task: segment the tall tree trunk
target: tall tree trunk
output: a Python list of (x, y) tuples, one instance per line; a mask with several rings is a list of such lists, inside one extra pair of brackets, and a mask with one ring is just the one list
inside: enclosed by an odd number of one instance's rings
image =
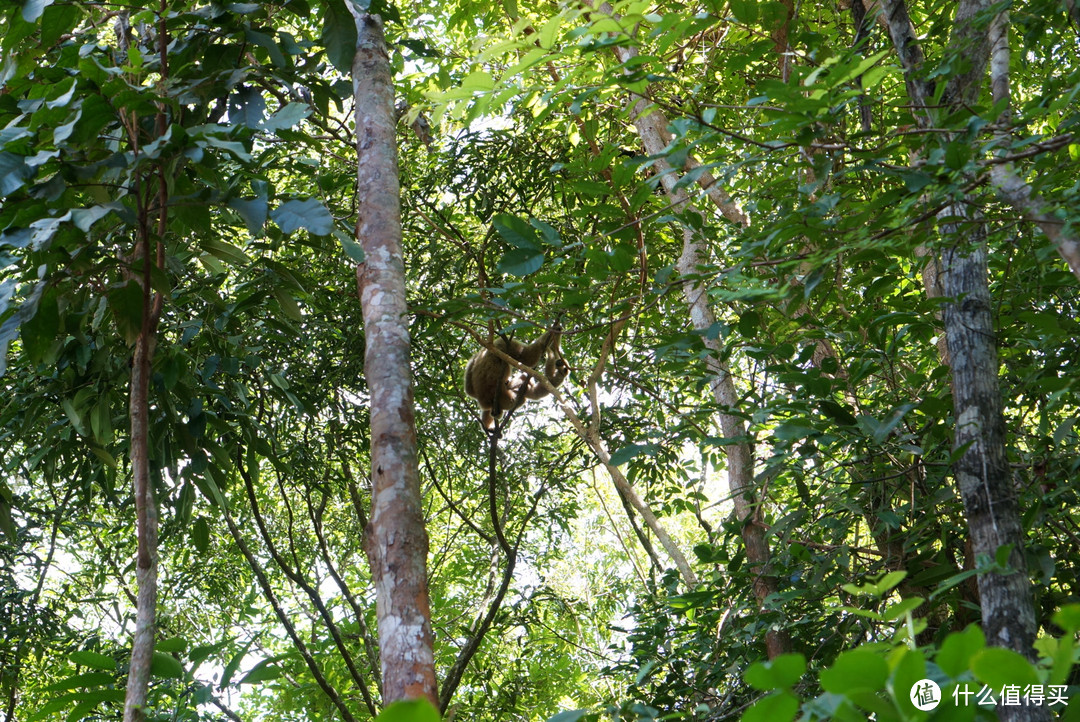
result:
[[(131, 379), (129, 415), (131, 424), (130, 453), (137, 517), (137, 553), (136, 574), (138, 587), (136, 618), (124, 713), (124, 722), (140, 722), (144, 720), (155, 634), (155, 616), (157, 592), (157, 555), (158, 515), (149, 473), (148, 434), (148, 402), (150, 367), (153, 352), (154, 334), (144, 319), (143, 328), (136, 343)], [(149, 308), (144, 304), (144, 314), (149, 317)], [(145, 283), (145, 291), (149, 290), (148, 278)]]
[[(742, 535), (748, 560), (756, 572), (753, 590), (759, 605), (763, 605), (768, 597), (777, 591), (777, 583), (770, 566), (770, 551), (758, 510), (759, 502), (754, 484), (753, 450), (743, 419), (731, 411), (719, 413), (721, 431), (729, 443), (724, 446), (727, 462), (728, 484), (736, 516), (742, 524)], [(692, 326), (700, 333), (716, 327), (715, 315), (708, 303), (707, 287), (698, 279), (698, 267), (706, 261), (699, 237), (688, 225), (683, 230), (683, 249), (676, 269), (687, 279), (683, 284), (683, 292)], [(662, 157), (667, 144), (666, 117), (645, 98), (637, 98), (631, 111), (631, 119), (648, 154)], [(707, 361), (711, 376), (710, 386), (716, 403), (733, 411), (739, 404), (739, 396), (729, 369), (723, 360), (719, 339), (703, 332), (704, 343), (712, 352)], [(655, 167), (673, 207), (680, 212), (700, 213), (683, 188), (677, 185), (679, 176), (664, 160), (657, 160)], [(771, 630), (766, 633), (766, 648), (770, 659), (790, 651), (790, 640), (782, 630)], [(633, 55), (626, 48), (617, 47), (616, 51), (623, 63)]]
[(426, 569), (428, 545), (420, 493), (403, 257), (393, 87), (381, 21), (376, 15), (357, 15), (357, 50), (352, 69), (356, 108), (355, 115), (358, 155), (358, 209), (357, 236), (366, 257), (356, 270), (365, 330), (365, 373), (370, 399), (372, 505), (365, 545), (375, 585), (384, 704), (403, 699), (425, 698), (438, 707)]
[[(721, 411), (719, 418), (722, 434), (731, 442), (724, 446), (727, 461), (728, 485), (736, 517), (743, 523), (742, 534), (748, 560), (757, 572), (752, 591), (760, 606), (779, 589), (770, 565), (770, 551), (764, 525), (760, 523), (759, 502), (754, 484), (752, 447), (743, 419), (733, 413)], [(648, 155), (659, 157), (654, 166), (673, 208), (682, 212), (701, 213), (694, 205), (684, 188), (677, 185), (679, 174), (662, 158), (669, 140), (666, 116), (645, 96), (634, 96), (631, 101), (631, 120)], [(705, 259), (699, 238), (690, 227), (683, 227), (684, 245), (676, 269), (687, 279), (682, 286), (692, 327), (703, 332), (715, 327), (716, 318), (707, 300), (707, 287), (697, 278), (698, 267)], [(710, 387), (717, 403), (731, 410), (738, 408), (739, 396), (729, 369), (722, 359), (719, 339), (704, 332), (704, 343), (712, 352), (707, 362), (711, 375)], [(703, 184), (704, 191), (728, 220), (741, 226), (749, 225), (749, 219), (710, 175), (708, 182)], [(765, 638), (766, 650), (770, 660), (790, 651), (790, 639), (784, 631), (775, 629), (767, 632)], [(635, 47), (617, 46), (613, 49), (621, 63), (625, 63), (638, 54)], [(614, 14), (611, 5), (604, 3), (598, 8), (605, 14)], [(687, 162), (687, 169), (697, 164)]]
[[(137, 557), (136, 562), (137, 593), (136, 616), (125, 701), (124, 722), (141, 722), (145, 719), (155, 635), (158, 570), (158, 511), (149, 470), (149, 391), (152, 362), (157, 340), (157, 328), (164, 301), (163, 296), (151, 290), (151, 277), (154, 269), (164, 270), (165, 254), (164, 241), (168, 220), (168, 185), (163, 164), (159, 162), (154, 173), (136, 182), (135, 193), (137, 208), (137, 241), (131, 259), (142, 266), (131, 270), (142, 291), (141, 325), (133, 353), (129, 396), (130, 454), (136, 512)], [(158, 47), (160, 55), (160, 79), (158, 89), (163, 95), (169, 75), (168, 58), (167, 5), (162, 0), (158, 15)], [(126, 122), (130, 144), (136, 157), (140, 154), (139, 123), (133, 113)], [(155, 137), (162, 137), (169, 126), (164, 105), (159, 103), (155, 119)], [(152, 245), (151, 197), (155, 199), (157, 210), (156, 238)], [(144, 190), (144, 182), (156, 176), (156, 192)]]
[[(1000, 548), (1007, 548), (1010, 573), (982, 573), (978, 578), (984, 632), (990, 644), (1015, 650), (1032, 660), (1034, 656), (1033, 644), (1038, 628), (1023, 551), (1025, 538), (1006, 455), (1004, 422), (995, 331), (988, 280), (986, 226), (967, 196), (940, 213), (940, 229), (944, 239), (940, 279), (943, 295), (950, 300), (943, 309), (952, 382), (954, 406), (954, 472), (965, 509), (973, 548), (978, 560), (995, 559)], [(1007, 31), (1007, 16), (999, 13), (989, 28), (981, 26), (992, 0), (962, 0), (956, 9), (950, 52), (964, 55), (971, 67), (949, 80), (940, 102), (952, 111), (977, 100), (992, 50), (996, 49), (995, 78), (1006, 77), (992, 86), (996, 99), (1007, 100), (1007, 52), (1000, 44)], [(906, 84), (920, 127), (935, 127), (936, 106), (934, 85), (922, 77), (923, 53), (903, 0), (883, 0), (882, 4), (892, 40), (905, 71)], [(1047, 707), (998, 705), (998, 717), (1011, 722), (1049, 720)]]
[[(999, 366), (988, 279), (985, 227), (966, 202), (947, 209), (952, 219), (942, 224), (943, 235), (956, 241), (942, 255), (944, 295), (951, 300), (944, 307), (944, 321), (951, 363), (955, 424), (953, 449), (961, 454), (954, 464), (954, 472), (962, 498), (977, 562), (993, 559), (1002, 547), (1009, 548), (1008, 561), (1009, 573), (988, 572), (978, 576), (983, 629), (989, 644), (1011, 649), (1033, 660), (1033, 645), (1038, 629), (1023, 549), (1025, 537), (1005, 449), (1005, 428), (998, 374)], [(999, 720), (1042, 720), (1051, 718), (1044, 707), (998, 706)]]

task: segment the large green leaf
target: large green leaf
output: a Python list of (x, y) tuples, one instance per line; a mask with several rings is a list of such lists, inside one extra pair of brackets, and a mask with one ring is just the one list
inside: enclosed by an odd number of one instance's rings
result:
[(243, 220), (249, 232), (254, 236), (260, 236), (268, 215), (268, 204), (265, 196), (247, 199), (235, 198), (228, 200), (228, 206), (237, 212)]
[(354, 18), (344, 4), (350, 0), (327, 0), (323, 16), (323, 27), (321, 40), (326, 49), (327, 57), (336, 69), (345, 74), (351, 73), (353, 59), (355, 54), (357, 39), (357, 32)]
[(259, 124), (260, 129), (270, 132), (291, 128), (311, 114), (312, 108), (308, 105), (304, 103), (289, 103)]
[(0, 196), (10, 195), (23, 186), (26, 181), (33, 176), (33, 170), (26, 164), (25, 159), (21, 156), (6, 152), (0, 151)]
[(22, 11), (22, 16), (25, 21), (30, 23), (35, 22), (39, 19), (46, 8), (52, 4), (53, 0), (24, 0)]
[(300, 229), (304, 229), (315, 235), (329, 235), (333, 230), (334, 226), (333, 217), (321, 202), (313, 198), (301, 200), (291, 200), (284, 203), (270, 213), (270, 217), (281, 229), (285, 234), (290, 234)]

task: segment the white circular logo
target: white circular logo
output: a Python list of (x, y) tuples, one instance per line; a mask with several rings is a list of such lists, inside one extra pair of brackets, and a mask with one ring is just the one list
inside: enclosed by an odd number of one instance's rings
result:
[(934, 681), (927, 679), (923, 679), (912, 685), (909, 696), (912, 703), (916, 708), (922, 711), (929, 711), (935, 709), (941, 701), (941, 692), (940, 688)]

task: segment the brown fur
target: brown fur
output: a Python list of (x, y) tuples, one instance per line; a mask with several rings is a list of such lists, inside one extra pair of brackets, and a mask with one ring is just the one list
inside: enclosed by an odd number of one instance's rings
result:
[[(489, 349), (482, 349), (470, 359), (465, 372), (465, 392), (475, 399), (482, 412), (482, 424), (487, 431), (494, 428), (496, 419), (504, 412), (509, 413), (520, 407), (526, 399), (541, 399), (550, 393), (537, 378), (519, 372)], [(528, 345), (515, 340), (495, 337), (494, 346), (524, 365), (535, 369), (541, 359), (545, 358), (544, 375), (553, 387), (560, 385), (568, 375), (569, 369), (559, 350), (560, 331), (556, 329), (547, 332)]]

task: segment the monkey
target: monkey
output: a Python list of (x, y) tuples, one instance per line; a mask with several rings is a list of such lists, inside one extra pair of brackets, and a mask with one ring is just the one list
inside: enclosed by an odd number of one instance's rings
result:
[[(538, 400), (550, 394), (549, 390), (537, 378), (525, 373), (515, 375), (516, 369), (490, 350), (482, 349), (469, 360), (465, 371), (464, 384), (466, 393), (475, 399), (482, 412), (482, 425), (486, 431), (494, 430), (496, 422), (503, 412), (511, 413), (524, 404), (526, 399)], [(544, 358), (544, 375), (552, 386), (559, 386), (569, 373), (569, 367), (559, 350), (561, 328), (556, 324), (554, 328), (546, 332), (539, 338), (528, 344), (499, 336), (494, 339), (494, 346), (522, 364), (533, 369)]]

